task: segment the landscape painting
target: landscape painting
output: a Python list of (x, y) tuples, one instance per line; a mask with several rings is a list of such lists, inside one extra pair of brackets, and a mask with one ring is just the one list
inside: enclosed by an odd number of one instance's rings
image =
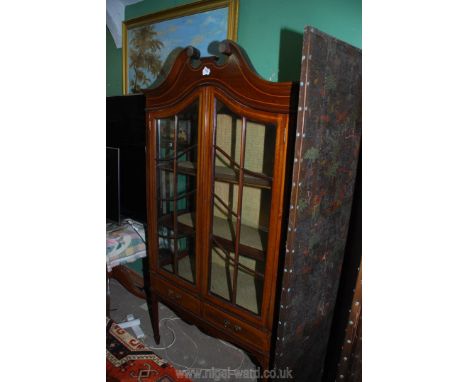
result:
[[(124, 33), (123, 49), (124, 73), (124, 94), (131, 94), (140, 93), (142, 89), (151, 87), (159, 77), (165, 77), (170, 66), (165, 62), (181, 49), (191, 45), (197, 48), (203, 57), (209, 55), (208, 46), (214, 41), (221, 41), (227, 38), (235, 39), (228, 32), (235, 29), (228, 24), (232, 23), (233, 17), (230, 7), (227, 5), (223, 7), (171, 18), (163, 20), (156, 16), (157, 21), (140, 21), (135, 23), (127, 22), (126, 34)], [(232, 2), (228, 0), (227, 4)]]

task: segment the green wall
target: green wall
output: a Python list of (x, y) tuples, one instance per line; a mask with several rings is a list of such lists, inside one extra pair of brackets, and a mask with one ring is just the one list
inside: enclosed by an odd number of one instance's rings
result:
[[(263, 77), (272, 81), (279, 81), (298, 80), (300, 72), (300, 62), (303, 30), (306, 25), (310, 25), (337, 38), (347, 42), (354, 46), (361, 47), (361, 15), (362, 5), (361, 0), (240, 0), (238, 26), (238, 43), (244, 48), (257, 72)], [(121, 49), (116, 48), (109, 31), (107, 31), (107, 96), (122, 94), (122, 64)], [(188, 3), (195, 2), (184, 0), (145, 0), (142, 2), (127, 6), (125, 14), (126, 20)]]
[(111, 34), (106, 27), (106, 96), (121, 95), (123, 87), (122, 81), (122, 49), (117, 49), (114, 41)]

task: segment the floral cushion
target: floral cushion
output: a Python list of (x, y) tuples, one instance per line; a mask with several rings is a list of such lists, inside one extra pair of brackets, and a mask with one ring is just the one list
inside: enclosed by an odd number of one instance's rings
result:
[(106, 223), (106, 261), (108, 271), (111, 271), (113, 267), (132, 262), (140, 258), (146, 257), (145, 230), (143, 224), (126, 218), (121, 225), (114, 223)]

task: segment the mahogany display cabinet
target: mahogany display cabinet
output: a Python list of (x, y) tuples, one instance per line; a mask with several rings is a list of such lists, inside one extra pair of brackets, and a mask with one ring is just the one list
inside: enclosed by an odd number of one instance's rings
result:
[(286, 229), (290, 213), (289, 199), (292, 188), (291, 168), (294, 162), (294, 142), (300, 84), (269, 82), (259, 77), (249, 64), (240, 47), (227, 40), (219, 44), (220, 57), (200, 58), (197, 49), (189, 47), (180, 52), (166, 78), (155, 88), (146, 90), (147, 158), (148, 254), (149, 258), (150, 308), (155, 338), (159, 343), (158, 301), (162, 301), (183, 318), (211, 335), (228, 341), (247, 351), (264, 369), (271, 368), (275, 344), (285, 249)]

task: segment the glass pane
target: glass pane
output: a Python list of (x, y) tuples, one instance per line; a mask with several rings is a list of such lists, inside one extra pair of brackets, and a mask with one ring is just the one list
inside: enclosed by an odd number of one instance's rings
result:
[(233, 270), (234, 268), (229, 260), (228, 254), (234, 259), (234, 253), (227, 251), (219, 245), (213, 245), (211, 253), (211, 267), (210, 278), (211, 292), (228, 301), (232, 301), (233, 287), (232, 278), (233, 280)]
[(197, 141), (198, 125), (198, 100), (179, 114), (169, 118), (157, 120), (158, 131), (157, 136), (158, 167), (157, 177), (159, 253), (159, 264), (162, 269), (175, 274), (190, 282), (195, 283), (196, 265), (195, 248), (196, 238), (195, 234), (196, 192)]
[(236, 301), (238, 305), (257, 314), (261, 314), (261, 306), (263, 291), (263, 279), (265, 264), (264, 262), (241, 255), (239, 257), (239, 265), (237, 285), (237, 296)]
[[(244, 168), (246, 171), (244, 175), (244, 182), (259, 187), (266, 188), (271, 187), (271, 179), (273, 175), (275, 154), (276, 134), (276, 129), (275, 125), (256, 122), (246, 119), (246, 132), (244, 154)], [(237, 116), (224, 105), (217, 100), (216, 133), (215, 137), (217, 147), (216, 153), (215, 170), (218, 179), (229, 181), (228, 175), (230, 175), (233, 181), (238, 181), (240, 158), (241, 160), (241, 141), (242, 125), (243, 121), (242, 117)]]
[(172, 157), (174, 153), (173, 149), (174, 143), (175, 121), (175, 117), (169, 117), (171, 118), (159, 119), (157, 122), (157, 134), (158, 132), (157, 139), (158, 143), (157, 156), (159, 160), (167, 160)]
[(166, 228), (160, 226), (159, 231), (159, 249), (158, 253), (159, 259), (159, 266), (163, 268), (172, 273), (173, 273), (174, 244), (174, 240), (169, 238), (169, 237), (173, 236), (173, 231)]
[(216, 99), (216, 123), (214, 137), (214, 183), (212, 241), (210, 291), (234, 304), (257, 314), (261, 313), (262, 299), (271, 203), (271, 187), (273, 175), (276, 129), (274, 125), (250, 121), (246, 118), (235, 114)]
[(246, 137), (245, 160), (244, 165), (245, 169), (253, 172), (263, 174), (269, 177), (273, 176), (274, 161), (275, 157), (276, 129), (274, 125), (270, 124), (263, 124), (246, 120)]
[[(267, 247), (267, 242), (271, 196), (271, 190), (245, 186), (243, 186), (243, 193), (241, 214), (240, 243), (240, 247), (251, 247), (259, 251), (266, 251)], [(222, 237), (231, 241), (233, 249), (235, 244), (236, 219), (232, 212), (237, 213), (238, 193), (238, 185), (230, 183), (215, 181), (214, 192), (215, 193), (213, 211), (213, 234), (218, 237)], [(225, 227), (227, 223), (220, 220), (221, 219), (228, 221), (229, 228)], [(227, 206), (232, 210), (231, 214)]]
[[(237, 170), (234, 161), (239, 162), (240, 152), (240, 134), (242, 126), (242, 118), (240, 118), (233, 113), (222, 104), (218, 102), (216, 103), (218, 111), (216, 117), (216, 130), (215, 139), (217, 148), (215, 151), (216, 156), (215, 163), (215, 175), (223, 176), (224, 175), (230, 175), (233, 177), (232, 181), (236, 181), (239, 179), (233, 170)], [(230, 180), (227, 178), (222, 178), (224, 180)]]

